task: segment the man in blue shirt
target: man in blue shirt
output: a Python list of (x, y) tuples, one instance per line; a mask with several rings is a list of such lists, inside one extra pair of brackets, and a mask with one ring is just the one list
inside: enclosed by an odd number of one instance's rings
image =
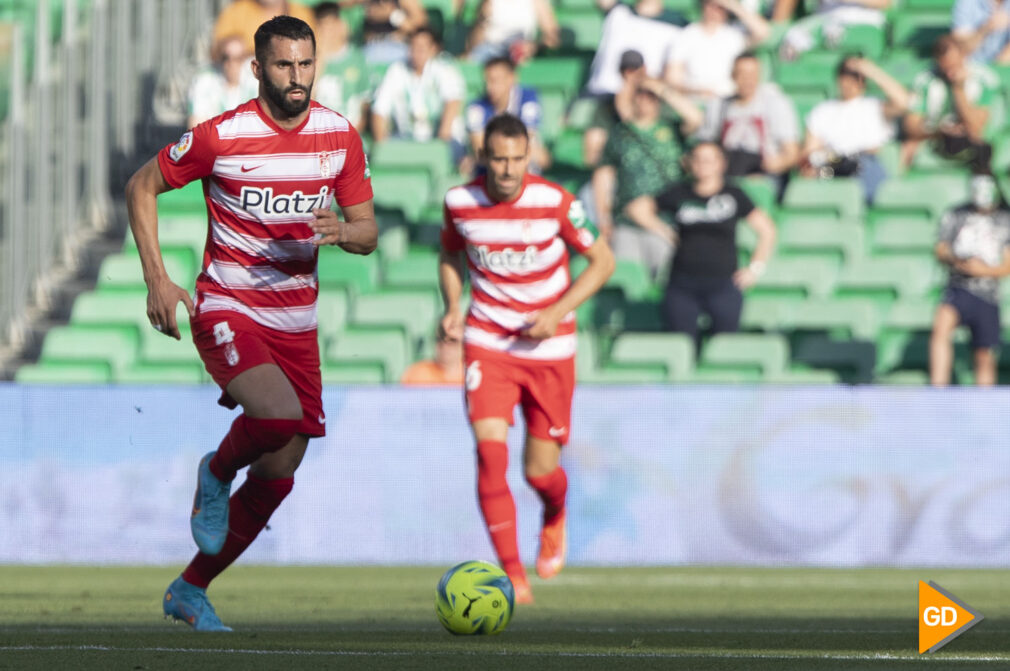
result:
[(972, 60), (984, 63), (1003, 63), (1010, 62), (1010, 0), (956, 0), (952, 10), (952, 33)]
[(521, 118), (530, 134), (531, 172), (537, 173), (550, 166), (551, 156), (539, 137), (539, 130), (542, 112), (536, 90), (518, 85), (514, 64), (507, 57), (489, 59), (484, 66), (485, 95), (468, 105), (465, 115), (467, 130), (474, 154), (479, 155), (479, 151), (484, 143), (484, 127), (495, 115), (509, 113)]

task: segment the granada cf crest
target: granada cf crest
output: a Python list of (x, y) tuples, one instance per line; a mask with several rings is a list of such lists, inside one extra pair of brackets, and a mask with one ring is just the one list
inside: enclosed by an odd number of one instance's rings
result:
[(319, 154), (319, 159), (320, 175), (324, 178), (328, 178), (331, 173), (330, 153), (324, 151)]

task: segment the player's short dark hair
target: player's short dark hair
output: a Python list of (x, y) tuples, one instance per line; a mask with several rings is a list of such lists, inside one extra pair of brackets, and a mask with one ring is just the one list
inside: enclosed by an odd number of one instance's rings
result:
[(317, 22), (325, 18), (334, 18), (339, 19), (341, 11), (338, 2), (327, 1), (325, 2), (320, 2), (313, 7), (313, 14)]
[(738, 63), (743, 60), (760, 60), (756, 52), (752, 50), (746, 50), (738, 55), (734, 60), (734, 65)]
[(310, 25), (298, 18), (286, 15), (280, 15), (269, 20), (260, 25), (255, 34), (254, 38), (256, 59), (262, 63), (265, 59), (272, 39), (276, 36), (295, 40), (311, 40), (314, 52), (316, 47), (315, 37)]
[(412, 40), (416, 37), (422, 35), (427, 35), (433, 43), (441, 47), (442, 43), (440, 38), (429, 26), (423, 26), (412, 31), (408, 40)]
[(502, 66), (514, 72), (516, 68), (515, 63), (510, 58), (503, 56), (499, 56), (490, 59), (485, 62), (483, 68), (485, 71), (495, 66)]
[(529, 141), (529, 133), (523, 121), (513, 114), (505, 113), (497, 115), (490, 120), (485, 127), (484, 132), (484, 148), (487, 152), (491, 135), (499, 135), (512, 138), (521, 137)]

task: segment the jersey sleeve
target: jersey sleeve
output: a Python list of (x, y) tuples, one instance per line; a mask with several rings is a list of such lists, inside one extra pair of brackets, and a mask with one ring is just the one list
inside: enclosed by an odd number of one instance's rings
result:
[(570, 193), (565, 192), (560, 208), (563, 214), (559, 217), (560, 225), (560, 236), (570, 247), (583, 254), (593, 245), (599, 236), (599, 232), (593, 223), (589, 220), (583, 203)]
[(466, 241), (456, 228), (453, 222), (449, 209), (447, 205), (443, 205), (443, 224), (440, 236), (441, 244), (443, 250), (450, 253), (457, 253), (465, 250), (466, 245)]
[(337, 204), (343, 207), (355, 205), (372, 199), (371, 175), (367, 157), (364, 152), (360, 136), (352, 126), (349, 131), (349, 144), (346, 150), (344, 166), (337, 178), (335, 186), (335, 195)]
[(216, 129), (210, 121), (199, 124), (183, 134), (177, 142), (163, 148), (158, 155), (158, 163), (166, 182), (174, 188), (180, 188), (192, 181), (206, 177), (212, 173), (216, 157)]
[(745, 218), (751, 214), (756, 209), (756, 205), (746, 192), (736, 187), (731, 187), (733, 197), (737, 202), (737, 210), (739, 218)]

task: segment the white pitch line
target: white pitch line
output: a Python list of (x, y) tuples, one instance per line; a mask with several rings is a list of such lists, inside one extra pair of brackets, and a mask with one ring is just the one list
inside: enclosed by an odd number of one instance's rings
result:
[(973, 662), (1010, 662), (1010, 655), (956, 655), (926, 656), (914, 654), (874, 653), (825, 653), (817, 652), (773, 653), (757, 651), (749, 652), (715, 652), (711, 653), (663, 652), (625, 652), (603, 653), (546, 651), (542, 652), (497, 650), (422, 651), (414, 652), (390, 651), (328, 651), (296, 650), (266, 650), (231, 648), (177, 648), (160, 646), (154, 647), (126, 647), (95, 645), (74, 646), (1, 646), (0, 652), (90, 651), (103, 652), (143, 652), (205, 654), (231, 654), (242, 655), (339, 657), (344, 656), (387, 657), (422, 656), (459, 656), (539, 657), (598, 658), (724, 659), (797, 660), (808, 659), (819, 659), (837, 661), (904, 661), (919, 660), (926, 663)]

